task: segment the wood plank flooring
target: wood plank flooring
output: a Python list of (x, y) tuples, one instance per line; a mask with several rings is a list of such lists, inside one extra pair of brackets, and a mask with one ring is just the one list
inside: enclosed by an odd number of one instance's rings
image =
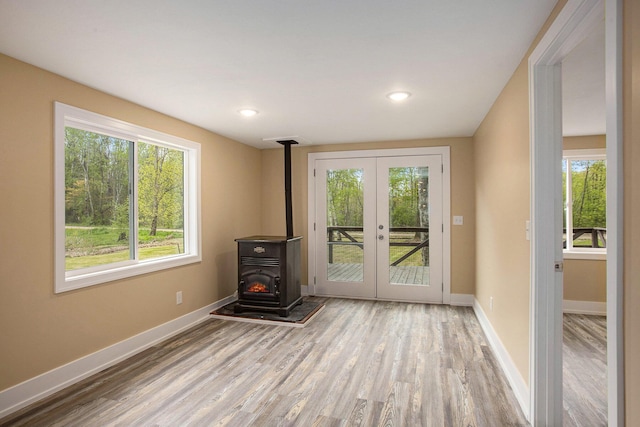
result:
[(527, 424), (486, 340), (471, 308), (433, 305), (339, 299), (328, 299), (324, 310), (306, 327), (302, 329), (212, 319), (0, 421), (0, 425), (57, 426), (377, 426), (518, 426)]
[(564, 405), (563, 425), (580, 427), (601, 426), (607, 426), (607, 402), (606, 327), (606, 316), (591, 316), (576, 314), (565, 314), (563, 325), (564, 332), (563, 341), (563, 391)]

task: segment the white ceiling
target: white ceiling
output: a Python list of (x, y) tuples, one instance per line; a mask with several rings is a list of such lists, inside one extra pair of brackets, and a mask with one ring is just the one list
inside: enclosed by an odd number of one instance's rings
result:
[(605, 25), (603, 20), (586, 38), (569, 53), (562, 63), (563, 129), (564, 136), (597, 135), (606, 133), (605, 67)]
[[(295, 135), (313, 144), (340, 143), (472, 135), (507, 82), (557, 0), (395, 0), (39, 0), (0, 0), (0, 52), (15, 58), (247, 144), (262, 148), (273, 148), (276, 144), (262, 139)], [(407, 90), (413, 94), (406, 102), (394, 103), (384, 96), (393, 90)], [(239, 108), (256, 108), (260, 114), (249, 119), (238, 114)]]

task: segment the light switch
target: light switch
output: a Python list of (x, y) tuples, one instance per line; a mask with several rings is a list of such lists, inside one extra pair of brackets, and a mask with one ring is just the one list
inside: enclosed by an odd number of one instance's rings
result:
[(463, 225), (463, 216), (453, 216), (453, 225)]

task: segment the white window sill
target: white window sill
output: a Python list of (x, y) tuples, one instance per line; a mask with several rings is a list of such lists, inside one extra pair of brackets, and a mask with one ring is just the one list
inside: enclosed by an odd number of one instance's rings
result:
[(68, 276), (56, 284), (55, 293), (59, 293), (73, 290), (130, 277), (185, 265), (200, 262), (202, 258), (198, 255), (190, 255), (186, 255), (155, 259), (141, 262), (136, 264), (73, 276)]

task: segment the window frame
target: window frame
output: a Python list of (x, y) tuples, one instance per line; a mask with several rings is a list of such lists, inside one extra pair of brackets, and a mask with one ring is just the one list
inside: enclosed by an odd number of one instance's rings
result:
[[(201, 227), (201, 147), (199, 143), (150, 129), (58, 102), (54, 102), (54, 292), (59, 293), (87, 287), (130, 277), (199, 262), (202, 260)], [(184, 253), (175, 255), (144, 260), (138, 260), (137, 239), (133, 239), (135, 248), (130, 249), (135, 252), (135, 259), (66, 272), (65, 259), (65, 130), (67, 126), (120, 138), (136, 143), (143, 142), (179, 150), (184, 153)], [(133, 164), (129, 166), (133, 173), (134, 194), (137, 194), (137, 150), (133, 149)], [(130, 217), (130, 229), (135, 231), (137, 237), (138, 221), (137, 215)], [(133, 201), (133, 211), (137, 213), (137, 196)]]
[[(569, 162), (567, 165), (567, 171), (566, 188), (567, 200), (564, 201), (567, 214), (566, 220), (567, 226), (567, 248), (563, 248), (563, 258), (568, 259), (606, 260), (607, 248), (577, 248), (573, 247), (573, 240), (569, 238), (569, 234), (573, 235), (573, 228), (572, 205), (573, 196), (571, 184), (571, 174)], [(594, 149), (579, 149), (563, 150), (563, 154), (562, 161), (565, 162), (579, 160), (603, 160), (606, 162), (606, 148), (596, 148)]]

